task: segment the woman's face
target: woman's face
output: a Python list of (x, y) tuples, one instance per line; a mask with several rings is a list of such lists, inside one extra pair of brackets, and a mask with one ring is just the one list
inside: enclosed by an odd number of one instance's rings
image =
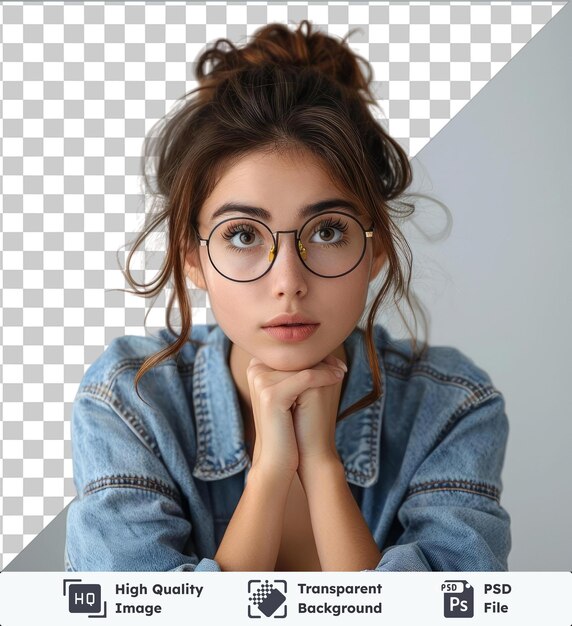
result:
[[(298, 370), (313, 366), (337, 350), (357, 325), (366, 303), (368, 284), (380, 270), (384, 259), (383, 255), (373, 256), (372, 239), (367, 239), (365, 254), (357, 267), (346, 275), (334, 278), (326, 278), (313, 274), (303, 264), (297, 254), (293, 234), (279, 234), (278, 253), (270, 271), (257, 280), (250, 282), (234, 282), (218, 273), (209, 260), (207, 248), (203, 246), (187, 257), (186, 269), (191, 280), (197, 287), (207, 290), (215, 319), (230, 340), (247, 354), (258, 358), (271, 368), (284, 371)], [(226, 171), (201, 209), (198, 219), (199, 236), (206, 240), (215, 225), (228, 218), (256, 217), (267, 224), (271, 231), (300, 229), (307, 218), (300, 217), (299, 210), (306, 205), (334, 198), (346, 199), (310, 155), (288, 158), (283, 155), (255, 152), (245, 157)], [(280, 314), (298, 314), (317, 324), (310, 336), (301, 340), (287, 341), (263, 329), (266, 324)], [(265, 219), (234, 210), (212, 218), (216, 210), (224, 204), (230, 202), (262, 208), (270, 215)], [(371, 225), (366, 215), (358, 219), (366, 229)], [(352, 213), (345, 207), (332, 207), (328, 210)]]

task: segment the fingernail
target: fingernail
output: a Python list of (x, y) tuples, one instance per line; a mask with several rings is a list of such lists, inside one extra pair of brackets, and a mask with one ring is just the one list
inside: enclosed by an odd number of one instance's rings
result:
[(344, 372), (348, 372), (346, 364), (341, 360), (342, 359), (337, 358), (338, 363), (340, 368), (343, 369)]
[(335, 369), (334, 371), (335, 375), (337, 378), (341, 378), (344, 376), (344, 372), (340, 369)]

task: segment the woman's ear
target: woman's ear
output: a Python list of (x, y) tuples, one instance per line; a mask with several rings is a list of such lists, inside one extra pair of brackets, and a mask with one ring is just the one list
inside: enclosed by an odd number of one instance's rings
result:
[(378, 253), (373, 256), (369, 279), (370, 282), (376, 278), (384, 265), (387, 257), (385, 250), (381, 249)]
[(206, 282), (202, 270), (198, 250), (196, 247), (186, 254), (185, 261), (184, 273), (196, 287), (203, 290), (207, 291)]

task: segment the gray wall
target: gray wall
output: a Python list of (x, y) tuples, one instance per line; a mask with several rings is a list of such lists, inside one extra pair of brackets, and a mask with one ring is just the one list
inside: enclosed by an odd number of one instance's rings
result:
[(431, 343), (457, 346), (490, 374), (495, 385), (505, 394), (510, 430), (504, 473), (502, 503), (512, 516), (513, 549), (508, 562), (512, 570), (572, 570), (572, 454), (571, 348), (572, 261), (572, 5), (568, 4), (441, 130), (413, 160), (415, 171), (414, 188), (446, 204), (452, 215), (452, 232), (444, 241), (425, 241), (419, 229), (435, 234), (445, 223), (444, 213), (435, 202), (421, 201), (418, 215), (404, 230), (414, 253), (414, 288), (431, 315)]

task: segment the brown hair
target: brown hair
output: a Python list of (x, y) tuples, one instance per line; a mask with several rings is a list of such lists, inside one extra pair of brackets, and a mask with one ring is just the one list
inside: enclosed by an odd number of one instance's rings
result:
[[(179, 351), (191, 337), (191, 307), (185, 273), (185, 258), (197, 245), (196, 222), (200, 209), (226, 168), (253, 151), (305, 152), (315, 157), (337, 187), (345, 192), (374, 224), (374, 246), (386, 252), (386, 277), (369, 309), (365, 331), (366, 348), (373, 379), (373, 389), (363, 398), (346, 409), (340, 418), (369, 405), (381, 395), (381, 378), (374, 341), (374, 320), (379, 307), (391, 291), (400, 316), (412, 337), (412, 361), (421, 357), (428, 347), (424, 341), (419, 352), (416, 337), (399, 309), (399, 301), (404, 297), (410, 308), (417, 328), (413, 303), (418, 301), (410, 292), (412, 252), (393, 218), (410, 216), (415, 208), (411, 202), (398, 201), (412, 181), (412, 173), (407, 154), (373, 117), (367, 105), (378, 105), (370, 90), (372, 71), (366, 59), (352, 52), (345, 41), (351, 31), (340, 41), (320, 32), (313, 32), (311, 23), (304, 19), (294, 32), (282, 24), (271, 24), (259, 29), (249, 44), (239, 48), (227, 39), (219, 39), (199, 56), (196, 67), (198, 87), (180, 99), (180, 104), (156, 124), (146, 138), (142, 155), (143, 173), (146, 192), (153, 200), (152, 210), (127, 259), (126, 279), (136, 294), (148, 298), (159, 294), (172, 274), (174, 289), (167, 307), (167, 327), (178, 338), (174, 343), (147, 358), (135, 376), (136, 392), (138, 382), (147, 371)], [(130, 274), (129, 265), (133, 253), (150, 233), (164, 221), (167, 227), (166, 254), (160, 274), (150, 283), (137, 283)], [(175, 297), (180, 305), (181, 333), (175, 332), (169, 322)], [(406, 273), (401, 269), (399, 252), (405, 259)], [(148, 174), (147, 167), (155, 157), (155, 168)], [(425, 329), (428, 321), (419, 307)], [(358, 62), (363, 62), (367, 77), (362, 72)]]

